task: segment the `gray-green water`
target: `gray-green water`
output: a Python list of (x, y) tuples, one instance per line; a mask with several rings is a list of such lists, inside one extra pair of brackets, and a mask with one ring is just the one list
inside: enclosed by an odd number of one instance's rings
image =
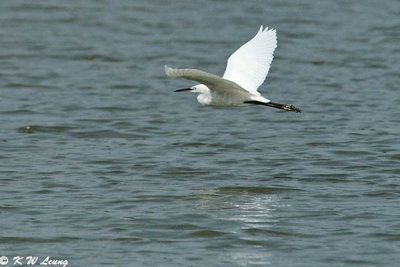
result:
[[(0, 257), (7, 256), (12, 267), (14, 256), (67, 259), (70, 266), (390, 266), (400, 261), (400, 96), (399, 92), (400, 32), (400, 5), (398, 1), (125, 1), (0, 1)], [(261, 24), (278, 29), (278, 46), (268, 79), (259, 90), (272, 101), (295, 104), (304, 111), (298, 115), (264, 107), (250, 107), (235, 109), (218, 109), (200, 106), (192, 94), (175, 94), (172, 90), (194, 85), (189, 81), (164, 78), (163, 65), (198, 68), (217, 74), (223, 74), (227, 57), (256, 33)]]

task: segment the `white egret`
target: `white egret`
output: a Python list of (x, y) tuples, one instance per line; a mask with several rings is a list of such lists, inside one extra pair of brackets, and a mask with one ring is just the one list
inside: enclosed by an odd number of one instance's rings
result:
[(280, 109), (287, 111), (301, 112), (299, 108), (289, 104), (281, 104), (272, 102), (268, 99), (264, 98), (257, 90), (259, 86), (263, 83), (268, 73), (273, 57), (273, 53), (277, 45), (276, 30), (265, 28), (264, 30), (262, 25), (257, 34), (250, 40), (242, 46), (229, 57), (226, 69), (222, 78), (216, 75), (195, 69), (174, 69), (165, 65), (165, 72), (168, 77), (180, 77), (202, 83), (191, 87), (177, 90), (174, 92), (182, 92), (187, 91), (199, 94), (197, 97), (198, 102), (204, 105), (209, 105), (223, 107), (229, 107), (251, 105), (263, 105)]

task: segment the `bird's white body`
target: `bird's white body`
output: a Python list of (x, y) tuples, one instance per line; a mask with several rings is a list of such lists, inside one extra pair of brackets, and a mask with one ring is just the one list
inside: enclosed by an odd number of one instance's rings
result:
[(188, 88), (182, 89), (176, 91), (190, 91), (199, 94), (197, 98), (198, 102), (204, 105), (220, 106), (224, 107), (243, 106), (249, 103), (254, 104), (264, 104), (290, 111), (293, 106), (289, 105), (283, 105), (270, 102), (270, 100), (265, 98), (259, 93), (257, 89), (264, 81), (268, 73), (273, 57), (273, 53), (277, 45), (276, 33), (275, 30), (267, 28), (263, 30), (263, 26), (261, 26), (257, 34), (250, 40), (242, 46), (229, 57), (224, 75), (222, 77), (199, 70), (195, 69), (175, 69), (165, 66), (166, 75), (170, 77), (180, 77), (202, 83)]
[(203, 84), (195, 85), (195, 92), (198, 93), (197, 100), (200, 104), (204, 105), (208, 105), (220, 107), (231, 107), (248, 105), (243, 102), (248, 101), (257, 100), (267, 103), (270, 101), (261, 96), (252, 95), (251, 93), (243, 92), (237, 92), (233, 91), (229, 93), (224, 93), (212, 91), (208, 87)]

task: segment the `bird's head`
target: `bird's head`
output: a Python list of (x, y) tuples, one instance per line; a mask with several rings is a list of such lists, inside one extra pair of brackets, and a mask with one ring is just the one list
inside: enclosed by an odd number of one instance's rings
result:
[(210, 92), (209, 88), (206, 85), (202, 84), (198, 84), (200, 85), (196, 85), (189, 88), (187, 88), (175, 90), (175, 92), (191, 92), (201, 94), (209, 94)]

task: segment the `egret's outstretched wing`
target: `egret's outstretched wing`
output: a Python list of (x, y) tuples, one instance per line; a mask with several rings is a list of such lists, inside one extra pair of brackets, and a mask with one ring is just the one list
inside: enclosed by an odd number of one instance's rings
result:
[(247, 94), (249, 93), (234, 82), (222, 78), (216, 75), (199, 70), (195, 69), (174, 69), (169, 67), (165, 65), (165, 72), (167, 76), (172, 77), (179, 77), (199, 82), (206, 85), (210, 89), (221, 93), (238, 94), (242, 93)]
[(236, 83), (253, 94), (260, 95), (257, 90), (257, 89), (264, 81), (268, 73), (273, 57), (273, 53), (277, 45), (276, 34), (275, 30), (266, 28), (263, 31), (263, 26), (261, 26), (259, 31), (252, 39), (242, 46), (229, 57), (223, 78), (230, 80)]

